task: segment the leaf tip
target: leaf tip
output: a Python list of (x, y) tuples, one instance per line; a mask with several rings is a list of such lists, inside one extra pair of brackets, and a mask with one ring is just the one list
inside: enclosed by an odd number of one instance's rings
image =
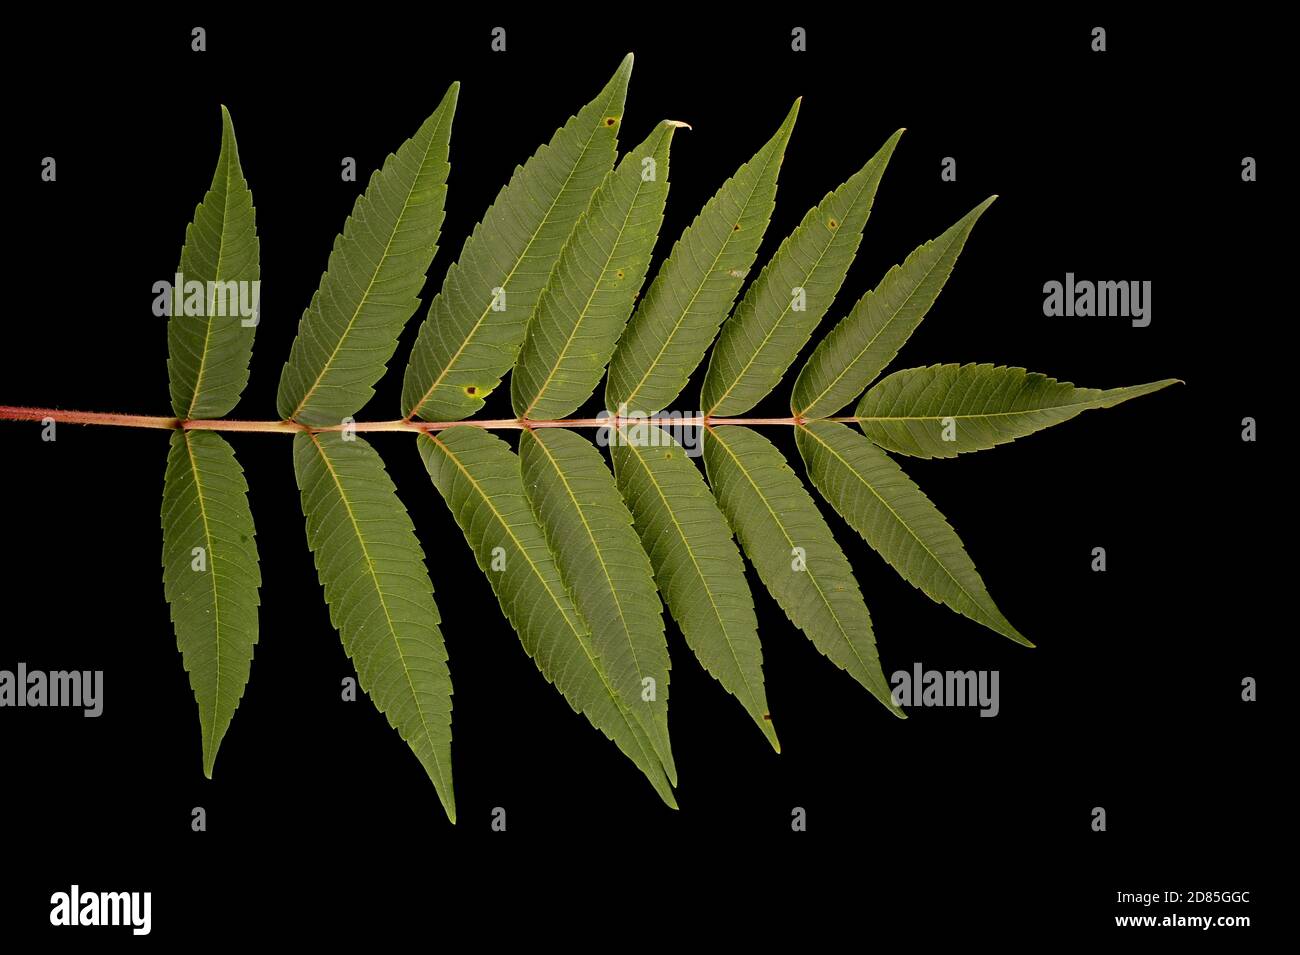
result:
[(1173, 378), (1167, 378), (1154, 381), (1134, 386), (1130, 390), (1136, 393), (1132, 397), (1156, 393), (1174, 385), (1185, 385), (1186, 383), (1183, 379)]
[(768, 148), (776, 147), (779, 154), (783, 157), (785, 148), (789, 141), (801, 104), (802, 96), (796, 98), (781, 125), (768, 144)]
[(893, 133), (867, 163), (864, 167), (861, 174), (866, 176), (868, 170), (879, 165), (887, 164), (892, 157), (894, 151), (905, 129), (901, 128)]
[(894, 693), (890, 691), (887, 685), (883, 689), (883, 696), (878, 692), (878, 688), (869, 688), (874, 695), (884, 704), (889, 712), (896, 717), (903, 720), (908, 719), (908, 715), (904, 710), (895, 697)]
[[(633, 55), (630, 51), (620, 63), (617, 69), (603, 88), (599, 98), (608, 100), (613, 115), (616, 120), (621, 118), (633, 63)], [(605, 125), (614, 125), (612, 122)]]
[(953, 227), (953, 231), (972, 228), (974, 224), (982, 215), (998, 198), (998, 194), (993, 194), (980, 203), (964, 216), (957, 225)]
[(779, 755), (781, 752), (781, 745), (771, 721), (771, 714), (764, 714), (763, 718), (764, 722), (765, 735), (772, 747), (775, 753)]
[(689, 130), (693, 128), (691, 125), (683, 121), (671, 120), (666, 119), (662, 122), (664, 126), (672, 129), (683, 128)]

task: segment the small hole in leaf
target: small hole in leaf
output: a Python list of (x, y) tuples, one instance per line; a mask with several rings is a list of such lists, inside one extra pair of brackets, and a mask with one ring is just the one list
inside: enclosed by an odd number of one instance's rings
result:
[(739, 224), (735, 224), (734, 226), (733, 224), (733, 232), (736, 231), (740, 231), (740, 227), (741, 228)]
[(617, 279), (624, 279), (624, 270), (620, 269), (616, 273)]

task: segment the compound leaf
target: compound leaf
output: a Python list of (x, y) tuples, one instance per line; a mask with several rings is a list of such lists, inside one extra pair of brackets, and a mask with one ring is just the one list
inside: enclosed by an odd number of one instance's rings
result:
[[(219, 418), (234, 409), (249, 378), (249, 365), (257, 317), (257, 295), (259, 276), (259, 247), (252, 194), (242, 172), (230, 113), (222, 106), (222, 144), (212, 182), (187, 229), (169, 309), (168, 334), (168, 368), (172, 411), (182, 419)], [(185, 286), (197, 281), (203, 289), (201, 314), (192, 314)]]
[(453, 82), (436, 110), (372, 177), (332, 249), (325, 274), (302, 319), (279, 385), (277, 408), (282, 417), (315, 425), (336, 424), (365, 406), (394, 351), (399, 334), (419, 304), (418, 296), (433, 258), (444, 214), (450, 133), (460, 85)]
[(956, 533), (931, 501), (884, 452), (841, 423), (815, 420), (796, 428), (797, 443), (814, 486), (852, 528), (908, 581), (935, 600), (1023, 645), (1032, 646), (1000, 613)]
[(333, 622), (354, 665), (361, 685), (415, 753), (436, 788), (450, 821), (456, 821), (450, 756), (452, 691), (439, 617), (420, 544), (378, 453), (359, 436), (329, 432), (297, 434), (294, 439), (294, 465), (306, 521), (308, 538)]
[(402, 399), (405, 416), (436, 420), (460, 420), (476, 412), (514, 363), (539, 296), (570, 233), (615, 160), (617, 135), (633, 60), (629, 53), (604, 89), (516, 171), (464, 245), (458, 260), (449, 267), (441, 292), (433, 300), (421, 328), (405, 374)]
[(205, 775), (211, 779), (217, 751), (245, 690), (258, 633), (258, 589), (261, 584), (253, 521), (247, 498), (247, 485), (231, 446), (214, 431), (178, 430), (171, 434), (162, 505), (163, 555), (163, 581), (178, 644), (199, 709)]
[(896, 715), (905, 716), (893, 700), (879, 662), (870, 617), (848, 561), (812, 499), (779, 450), (764, 437), (746, 427), (731, 425), (706, 430), (704, 443), (706, 468), (716, 499), (760, 578), (793, 623), (801, 628), (821, 653), (847, 672)]
[(676, 802), (655, 750), (629, 709), (641, 705), (640, 696), (626, 700), (615, 690), (584, 619), (574, 606), (525, 494), (518, 459), (503, 440), (478, 427), (464, 426), (424, 434), (419, 440), (420, 453), (435, 486), (446, 502), (525, 649), (548, 681), (554, 684), (575, 711), (581, 713), (617, 745), (647, 777), (665, 803), (676, 809)]

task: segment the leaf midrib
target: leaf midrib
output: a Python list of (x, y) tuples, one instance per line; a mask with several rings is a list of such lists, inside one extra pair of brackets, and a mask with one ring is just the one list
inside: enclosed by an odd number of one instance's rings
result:
[(998, 412), (984, 412), (976, 414), (945, 414), (878, 416), (854, 416), (858, 422), (922, 421), (949, 418), (956, 420), (989, 418), (1031, 414), (1061, 409), (1092, 405), (1097, 399), (1039, 406), (1023, 409)]
[[(791, 309), (794, 301), (790, 300), (765, 334), (742, 369), (734, 377), (732, 383), (714, 403), (708, 414), (712, 414), (733, 393), (757, 358), (764, 350), (772, 337), (781, 326), (784, 319)], [(811, 267), (804, 271), (803, 283), (807, 283), (808, 279), (820, 268), (823, 260), (843, 230), (843, 222), (841, 228), (835, 230)], [(849, 204), (851, 209), (866, 189), (868, 180), (864, 179), (854, 196), (854, 202)], [(861, 229), (856, 234), (857, 241), (861, 242)], [(855, 249), (850, 259), (850, 266), (857, 253)], [(821, 207), (820, 203), (812, 212), (818, 212)], [(757, 302), (753, 308), (756, 312)]]
[(916, 542), (920, 544), (937, 566), (941, 568), (967, 598), (971, 600), (980, 614), (989, 620), (996, 620), (987, 613), (978, 597), (970, 593), (962, 582), (956, 578), (948, 568), (910, 526), (870, 483), (832, 446), (807, 427), (799, 424), (800, 429), (811, 436), (831, 454), (858, 482), (872, 493)]
[(387, 623), (389, 631), (398, 654), (401, 667), (420, 717), (421, 725), (428, 743), (431, 757), (438, 768), (438, 773), (443, 786), (448, 785), (434, 735), (429, 726), (422, 701), (415, 688), (398, 635), (363, 534), (343, 485), (320, 441), (314, 433), (308, 433), (333, 481), (353, 528)]
[[(350, 334), (356, 321), (367, 302), (378, 275), (389, 258), (393, 244), (410, 209), (410, 201), (423, 175), (430, 155), (441, 138), (439, 133), (443, 125), (441, 121), (431, 133), (429, 142), (413, 176), (400, 212), (392, 228), (383, 253), (373, 269), (366, 288), (346, 326), (340, 334), (333, 350), (313, 382), (288, 419), (296, 421), (330, 370), (340, 350)], [(396, 152), (392, 158), (398, 159)], [(365, 199), (364, 191), (361, 198)]]
[[(577, 160), (573, 164), (562, 185), (557, 191), (547, 211), (499, 287), (505, 290), (529, 251), (548, 223), (558, 204), (558, 199), (568, 187), (582, 162), (590, 150), (592, 141), (602, 127), (598, 123), (591, 130)], [(406, 416), (408, 420), (419, 415), (421, 409), (457, 362), (474, 337), (492, 308), (491, 300), (469, 330), (453, 355), (447, 360), (438, 376)], [(612, 94), (602, 105), (606, 105), (614, 98)]]
[(182, 430), (181, 434), (185, 445), (195, 484), (195, 492), (202, 522), (212, 590), (214, 631), (216, 635), (215, 646), (216, 670), (213, 710), (209, 731), (207, 751), (215, 761), (215, 752), (212, 748), (215, 743), (217, 720), (217, 711), (221, 698), (220, 688), (222, 679), (220, 602), (217, 587), (216, 556), (212, 543), (212, 537), (204, 499), (199, 467), (195, 458), (189, 434)]
[[(598, 657), (584, 635), (574, 624), (570, 616), (556, 598), (556, 594), (531, 557), (509, 523), (500, 512), (477, 480), (464, 466), (456, 454), (439, 439), (427, 432), (423, 435), (428, 438), (452, 461), (477, 493), (480, 499), (489, 509), (498, 523), (505, 531), (555, 604), (599, 678), (607, 693), (632, 735), (642, 753), (649, 761), (662, 767), (657, 754), (645, 750), (638, 735), (629, 719), (630, 712), (616, 693)], [(575, 604), (573, 613), (581, 615)]]
[(650, 482), (659, 496), (691, 560), (697, 576), (701, 581), (708, 596), (710, 605), (722, 631), (729, 651), (743, 680), (751, 702), (755, 709), (759, 708), (754, 688), (737, 654), (727, 625), (714, 598), (713, 590), (703, 572), (692, 548), (687, 543), (685, 532), (662, 486), (655, 478), (635, 443), (627, 443)]
[[(842, 636), (869, 679), (875, 680), (871, 667), (861, 657), (854, 643), (824, 591), (815, 573), (806, 565), (804, 571), (813, 583), (821, 600), (828, 610)], [(725, 440), (718, 438), (719, 445), (724, 448), (745, 478), (758, 495), (785, 539), (792, 547), (797, 546), (787, 532), (784, 524), (769, 502), (762, 489), (753, 478), (738, 456), (727, 444)], [(716, 431), (709, 429), (717, 438)]]
[[(216, 266), (214, 272), (214, 280), (220, 283), (226, 238), (226, 226), (230, 218), (231, 196), (231, 177), (232, 157), (228, 155), (225, 167), (225, 187), (222, 206), (222, 221)], [(208, 314), (205, 326), (203, 347), (200, 356), (200, 362), (190, 404), (185, 419), (192, 419), (199, 401), (204, 378), (214, 316)], [(234, 153), (232, 133), (232, 154)]]
[[(739, 233), (729, 234), (702, 277), (686, 306), (682, 310), (649, 366), (628, 396), (619, 403), (631, 406), (643, 386), (658, 366), (667, 348), (671, 344), (714, 271), (718, 262)], [(773, 156), (769, 156), (760, 173), (756, 172), (754, 183), (741, 206), (741, 215), (736, 218), (744, 218), (761, 184), (762, 175), (771, 167)]]
[[(795, 413), (805, 414), (816, 406), (857, 364), (881, 336), (896, 320), (898, 316), (912, 300), (921, 286), (933, 273), (938, 267), (944, 256), (956, 241), (955, 236), (936, 258), (931, 267), (926, 270), (902, 303), (889, 314), (872, 337), (832, 379), (822, 391), (811, 400), (803, 410)], [(880, 285), (864, 296), (864, 304), (873, 298)], [(901, 264), (894, 267), (900, 271), (906, 266), (906, 260)], [(872, 381), (867, 381), (862, 388), (869, 386)], [(825, 341), (830, 342), (829, 336)], [(834, 335), (834, 328), (830, 334)]]
[[(597, 279), (593, 284), (578, 316), (574, 321), (564, 345), (533, 399), (520, 417), (526, 419), (531, 411), (542, 401), (546, 390), (557, 374), (600, 288), (605, 275), (626, 232), (637, 202), (643, 191), (645, 180), (638, 176), (638, 182), (615, 239), (611, 245)], [(574, 228), (576, 235), (576, 230), (591, 211), (590, 207), (579, 219)], [(611, 170), (609, 184), (612, 185), (617, 174), (617, 170)], [(539, 304), (549, 289), (545, 287), (539, 295)]]
[[(619, 589), (611, 576), (600, 546), (588, 522), (580, 502), (558, 461), (543, 441), (530, 431), (534, 441), (544, 452), (548, 461), (574, 507), (592, 546), (592, 551), (600, 564), (604, 579), (608, 583), (614, 606), (618, 612), (622, 630), (632, 651), (632, 658), (636, 666), (638, 679), (645, 680), (638, 651), (631, 634), (619, 595)], [(575, 600), (575, 608), (581, 611)]]

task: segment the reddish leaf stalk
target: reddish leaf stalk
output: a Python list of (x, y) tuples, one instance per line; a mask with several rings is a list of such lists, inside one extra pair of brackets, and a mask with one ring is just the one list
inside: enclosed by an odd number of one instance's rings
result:
[[(340, 431), (349, 428), (356, 432), (431, 432), (457, 426), (472, 426), (492, 430), (518, 430), (542, 428), (595, 428), (642, 424), (685, 427), (711, 427), (733, 425), (764, 426), (793, 426), (803, 423), (804, 419), (793, 417), (724, 418), (703, 416), (686, 417), (670, 415), (639, 417), (576, 418), (553, 420), (493, 419), (435, 422), (401, 419), (385, 421), (355, 422), (348, 425), (310, 426), (292, 421), (259, 421), (228, 419), (213, 420), (80, 411), (46, 408), (0, 406), (0, 420), (44, 422), (47, 418), (59, 423), (174, 430), (199, 430), (294, 433), (301, 431), (313, 433)], [(827, 419), (832, 421), (852, 422), (857, 419), (850, 416)]]

